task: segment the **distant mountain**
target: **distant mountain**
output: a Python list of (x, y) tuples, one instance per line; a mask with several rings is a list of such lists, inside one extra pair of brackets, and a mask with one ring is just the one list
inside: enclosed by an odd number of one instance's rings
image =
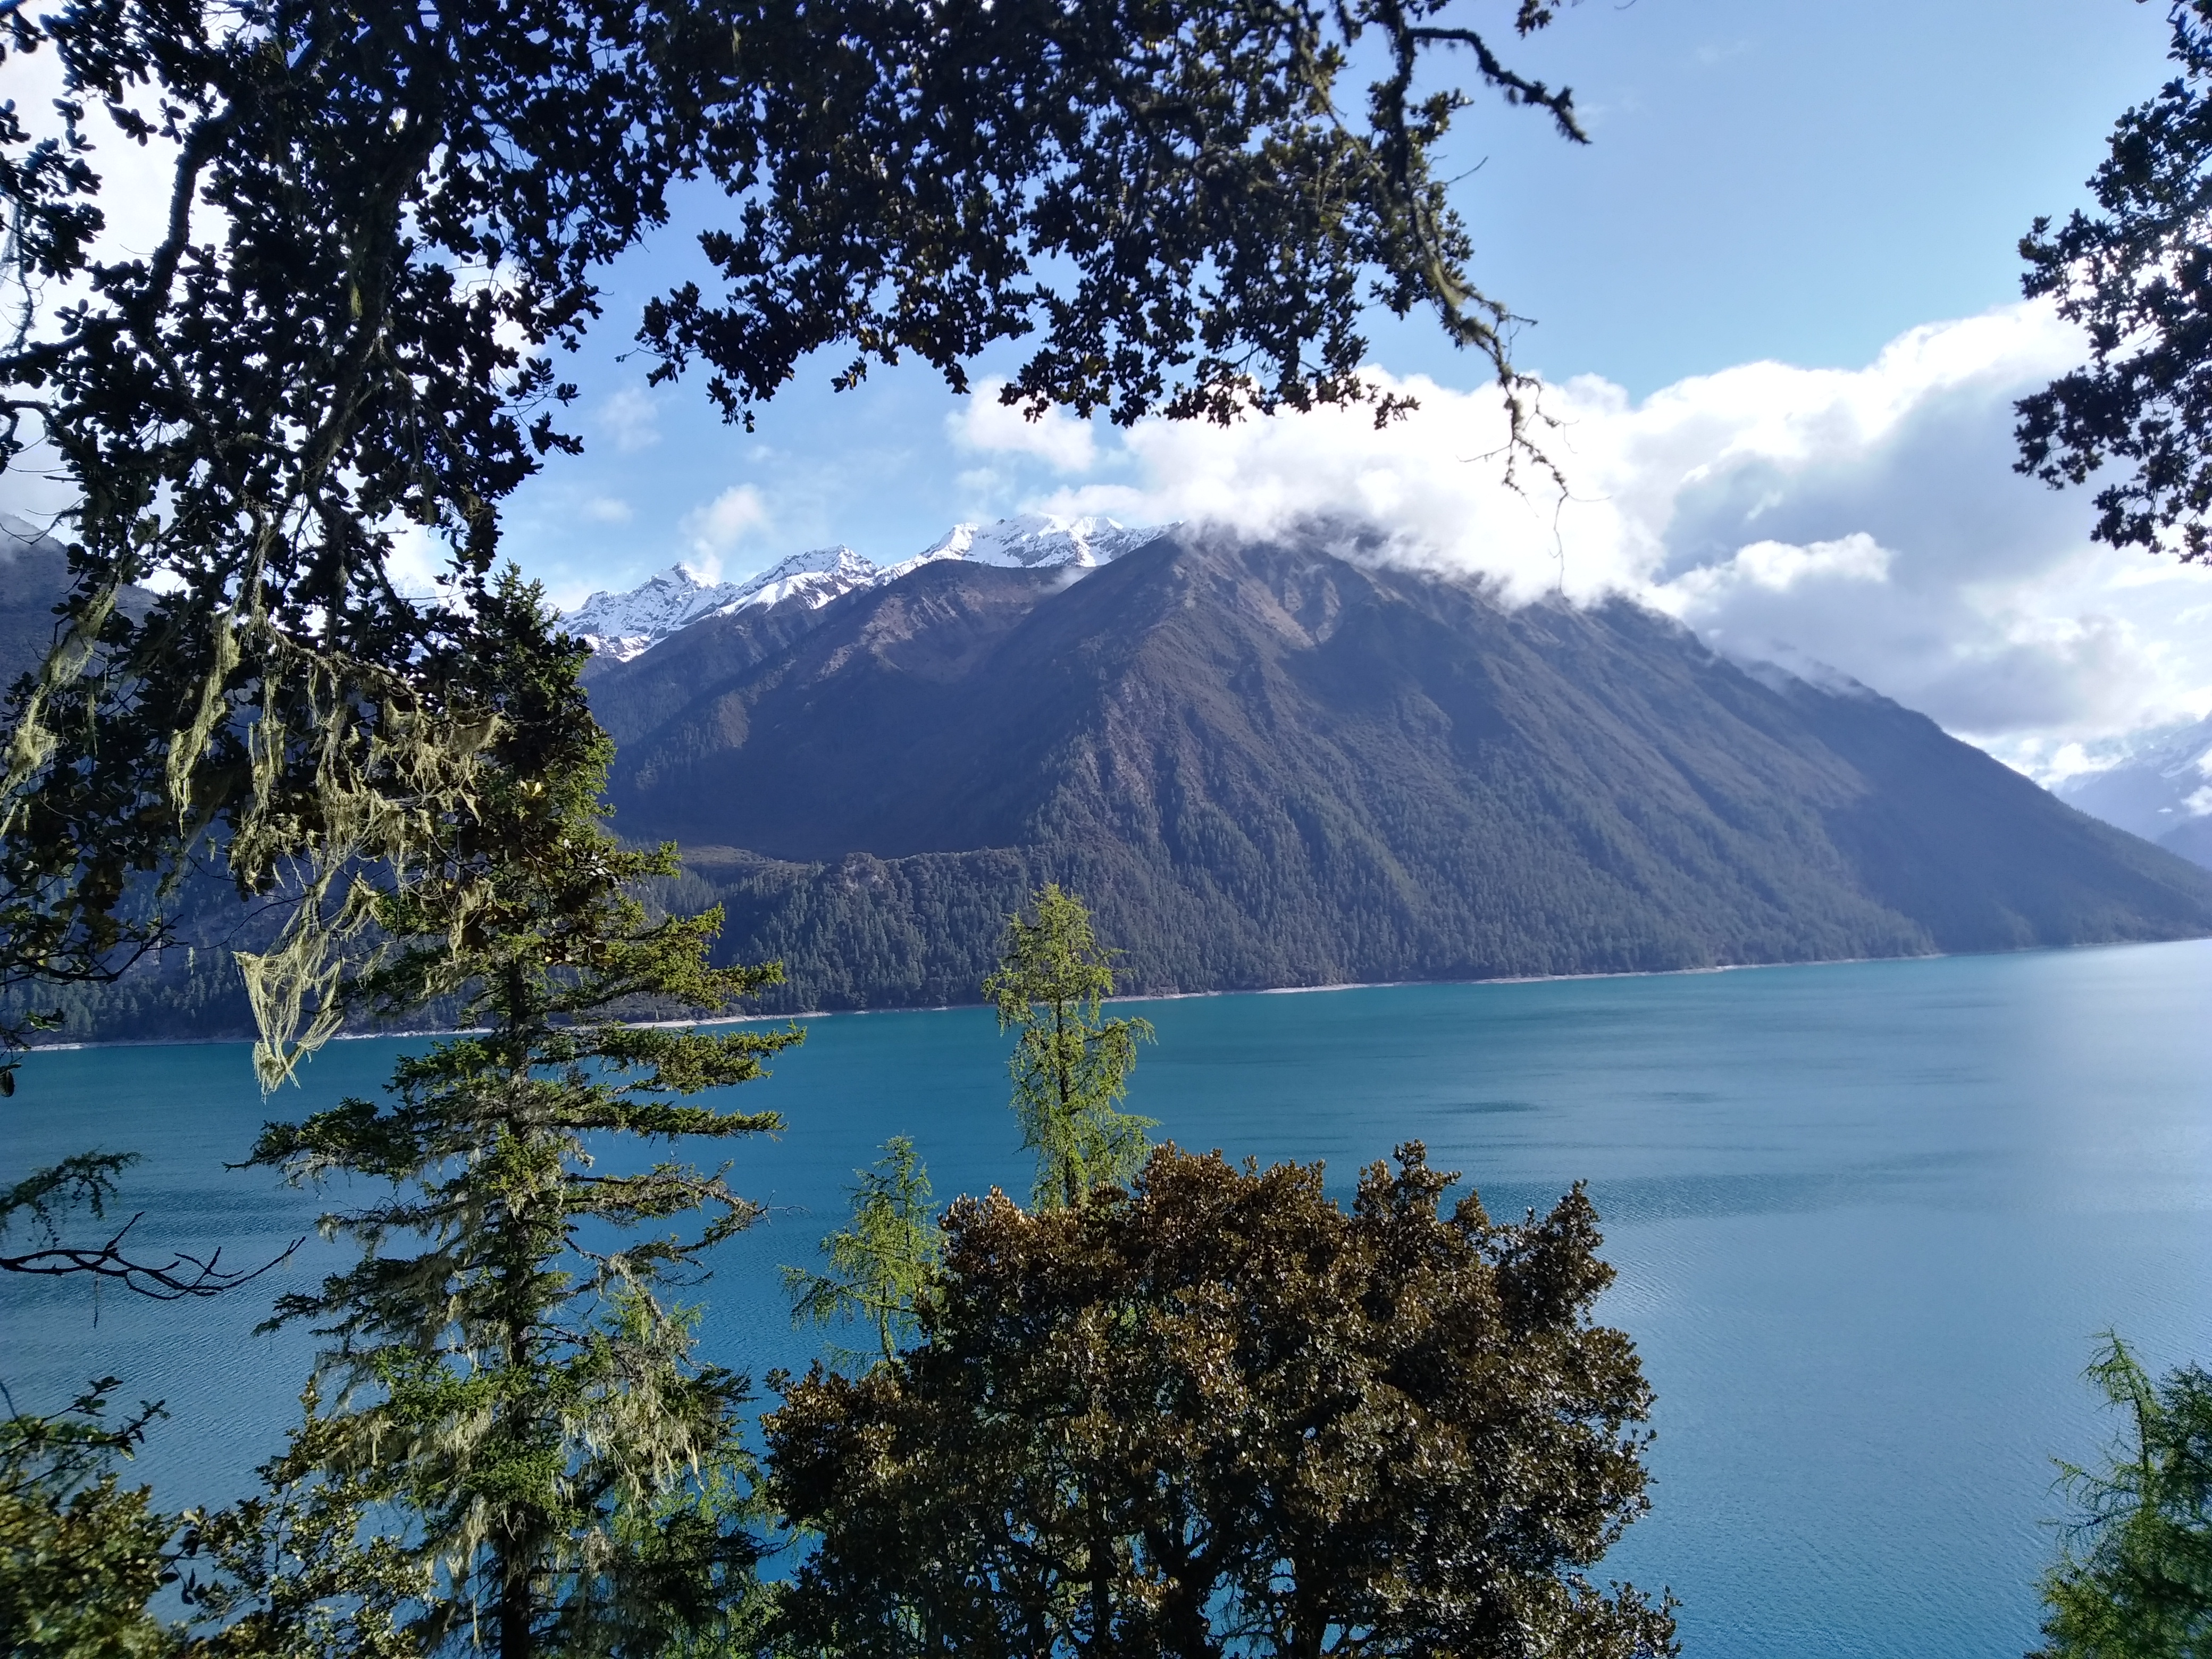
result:
[[(70, 591), (70, 575), (65, 549), (56, 538), (13, 514), (0, 514), (0, 692), (24, 672), (40, 665), (53, 643), (58, 620), (55, 610)], [(131, 586), (124, 590), (118, 604), (125, 615), (143, 617), (155, 598), (146, 589)]]
[(821, 607), (715, 616), (593, 676), (593, 708), (620, 744), (611, 792), (623, 834), (682, 841), (696, 890), (723, 897), (732, 955), (787, 962), (789, 1008), (972, 1000), (1006, 912), (1042, 879), (1065, 880), (1094, 903), (1104, 936), (1127, 948), (1129, 988), (1152, 991), (1667, 969), (2212, 933), (2212, 876), (2075, 811), (1923, 718), (1856, 686), (1745, 672), (1668, 620), (1630, 605), (1505, 607), (1477, 586), (1359, 562), (1316, 537), (1258, 544), (1177, 532), (1120, 547), (1103, 568), (940, 556)]
[(1015, 569), (1094, 568), (1158, 532), (1126, 527), (1109, 518), (1027, 514), (984, 526), (963, 522), (917, 556), (884, 568), (842, 544), (793, 555), (740, 583), (708, 582), (681, 562), (657, 574), (636, 588), (621, 593), (596, 592), (563, 620), (570, 633), (588, 641), (599, 657), (627, 662), (685, 629), (710, 617), (791, 605), (811, 610), (855, 590), (897, 580), (925, 564), (951, 559)]
[(1093, 568), (1157, 538), (1158, 529), (1127, 527), (1107, 517), (1085, 516), (1072, 518), (1032, 514), (999, 520), (988, 526), (960, 523), (925, 552), (890, 568), (885, 579), (896, 580), (924, 564), (940, 559), (957, 559), (1006, 568)]
[(841, 545), (793, 555), (742, 583), (708, 582), (681, 562), (653, 575), (638, 587), (622, 593), (596, 592), (562, 621), (569, 632), (588, 642), (597, 654), (627, 661), (676, 632), (708, 617), (792, 602), (812, 608), (880, 579), (879, 567), (848, 547)]
[(2212, 717), (2166, 738), (2120, 766), (2068, 780), (2057, 787), (2056, 793), (2077, 808), (2207, 867), (2212, 867)]

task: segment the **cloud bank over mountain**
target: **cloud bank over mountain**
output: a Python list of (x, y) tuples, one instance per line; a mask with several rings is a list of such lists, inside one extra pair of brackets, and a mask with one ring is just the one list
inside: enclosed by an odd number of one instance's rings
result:
[(1311, 518), (1365, 518), (1388, 538), (1366, 556), (1404, 566), (1480, 574), (1520, 601), (1561, 586), (1577, 600), (1627, 592), (1679, 617), (1735, 654), (1831, 665), (2043, 775), (2062, 775), (2123, 734), (2200, 718), (2212, 707), (2212, 573), (2091, 544), (2087, 491), (2057, 494), (2012, 472), (2012, 402), (2079, 358), (2078, 339), (2040, 307), (2017, 306), (1907, 331), (1862, 370), (1808, 369), (1763, 362), (1682, 380), (1640, 401), (1594, 377), (1545, 388), (1540, 441), (1566, 481), (1566, 493), (1524, 461), (1517, 492), (1502, 481), (1504, 425), (1494, 392), (1457, 392), (1419, 378), (1382, 380), (1422, 404), (1409, 418), (1378, 432), (1368, 410), (1328, 410), (1215, 428), (1151, 421), (1087, 451), (1055, 428), (1048, 437), (994, 412), (963, 422), (953, 436), (971, 455), (1048, 457), (1061, 481), (1030, 503), (1048, 512), (1110, 514), (1126, 522), (1216, 521), (1262, 532)]

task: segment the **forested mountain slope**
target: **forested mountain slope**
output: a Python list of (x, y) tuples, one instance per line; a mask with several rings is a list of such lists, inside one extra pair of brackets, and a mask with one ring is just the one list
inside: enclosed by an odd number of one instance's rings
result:
[(1640, 969), (2174, 937), (2212, 932), (2212, 877), (2075, 811), (1919, 716), (1856, 687), (1825, 688), (1721, 659), (1674, 623), (1631, 605), (1503, 607), (1474, 586), (1340, 558), (1316, 539), (1262, 544), (1176, 534), (1082, 576), (943, 561), (802, 615), (716, 617), (592, 677), (594, 708), (621, 744), (613, 792), (623, 834), (678, 838), (692, 869), (731, 906), (730, 953), (786, 960), (790, 1007), (884, 1005), (972, 999), (1004, 913), (1044, 878), (1075, 886), (1127, 952), (1128, 986), (1150, 991)]

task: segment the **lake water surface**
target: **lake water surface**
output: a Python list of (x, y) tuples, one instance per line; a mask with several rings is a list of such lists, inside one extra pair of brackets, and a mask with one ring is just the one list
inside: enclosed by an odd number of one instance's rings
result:
[[(2098, 1332), (2115, 1328), (2158, 1367), (2212, 1352), (2212, 941), (2178, 945), (1577, 981), (1383, 988), (1137, 1004), (1160, 1035), (1141, 1060), (1130, 1102), (1185, 1147), (1326, 1163), (1334, 1189), (1408, 1138), (1478, 1186), (1494, 1215), (1548, 1204), (1574, 1179), (1588, 1179), (1620, 1276), (1601, 1312), (1635, 1335), (1656, 1393), (1654, 1510), (1600, 1571), (1675, 1592), (1686, 1654), (1713, 1659), (2000, 1659), (2034, 1644), (2037, 1577), (2055, 1546), (2051, 1457), (2091, 1458), (2114, 1428), (2079, 1378)], [(888, 1134), (914, 1134), (943, 1196), (998, 1183), (1025, 1192), (1028, 1172), (1005, 1101), (1004, 1043), (985, 1009), (817, 1018), (807, 1042), (739, 1097), (786, 1115), (785, 1135), (736, 1149), (738, 1188), (777, 1206), (769, 1221), (727, 1247), (706, 1297), (708, 1355), (753, 1372), (805, 1363), (814, 1339), (791, 1331), (774, 1267), (803, 1261), (842, 1209), (842, 1188)], [(259, 1121), (375, 1091), (401, 1042), (338, 1043), (307, 1068), (305, 1089), (260, 1102), (242, 1046), (132, 1048), (35, 1054), (5, 1111), (10, 1155), (0, 1179), (92, 1144), (146, 1153), (125, 1194), (146, 1242), (258, 1259), (309, 1227), (318, 1201), (222, 1164), (242, 1156)], [(0, 1284), (5, 1379), (23, 1407), (51, 1407), (95, 1372), (123, 1375), (125, 1398), (166, 1397), (172, 1413), (139, 1468), (169, 1504), (227, 1498), (281, 1439), (307, 1353), (301, 1339), (252, 1337), (270, 1294), (340, 1259), (313, 1242), (289, 1265), (222, 1303), (165, 1308), (71, 1285)]]

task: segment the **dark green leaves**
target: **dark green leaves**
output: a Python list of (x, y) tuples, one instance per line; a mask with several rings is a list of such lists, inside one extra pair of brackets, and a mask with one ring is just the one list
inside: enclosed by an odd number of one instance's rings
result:
[(952, 1206), (943, 1276), (924, 1306), (921, 1343), (854, 1382), (817, 1370), (767, 1419), (772, 1496), (822, 1541), (797, 1576), (787, 1612), (801, 1653), (1042, 1656), (1073, 1652), (1534, 1656), (1620, 1658), (1673, 1651), (1671, 1617), (1629, 1587), (1602, 1592), (1579, 1577), (1645, 1508), (1639, 1424), (1650, 1400), (1627, 1337), (1590, 1321), (1590, 1303), (1611, 1276), (1594, 1255), (1595, 1219), (1578, 1189), (1544, 1219), (1499, 1227), (1470, 1199), (1448, 1218), (1436, 1206), (1450, 1179), (1427, 1170), (1418, 1145), (1366, 1172), (1350, 1215), (1324, 1196), (1318, 1169), (1245, 1169), (1162, 1148), (1129, 1194), (1103, 1192), (1073, 1207), (1028, 1213), (998, 1195)]
[(2100, 210), (2095, 217), (2077, 210), (2058, 228), (2039, 218), (2020, 247), (2030, 267), (2022, 285), (2029, 297), (2053, 296), (2061, 315), (2087, 331), (2091, 361), (2018, 404), (2019, 469), (2057, 487), (2098, 480), (2096, 538), (2115, 546), (2176, 552), (2187, 562), (2212, 557), (2212, 3), (2179, 0), (2172, 6), (2171, 58), (2180, 71), (2154, 98), (2125, 112), (2115, 126), (2108, 157), (2089, 182)]
[[(862, 379), (871, 363), (918, 356), (964, 390), (967, 362), (997, 341), (1031, 342), (1004, 396), (1036, 412), (1055, 403), (1126, 423), (1150, 412), (1228, 421), (1243, 411), (1363, 399), (1361, 310), (1432, 305), (1455, 341), (1483, 349), (1510, 389), (1500, 331), (1510, 314), (1467, 276), (1468, 239), (1430, 162), (1463, 94), (1414, 84), (1429, 54), (1451, 53), (1510, 101), (1540, 105), (1578, 140), (1570, 94), (1514, 74), (1477, 30), (1441, 24), (1437, 0), (1278, 4), (1275, 0), (983, 0), (890, 4), (832, 3), (744, 7), (732, 100), (706, 145), (708, 168), (728, 183), (738, 211), (701, 241), (726, 283), (720, 304), (688, 285), (649, 307), (641, 335), (672, 374), (702, 357), (725, 414), (747, 422), (813, 349), (850, 348), (841, 384)], [(1366, 39), (1389, 71), (1366, 88), (1341, 85), (1349, 52)], [(1514, 26), (1524, 35), (1550, 21), (1550, 7), (1522, 7)]]

